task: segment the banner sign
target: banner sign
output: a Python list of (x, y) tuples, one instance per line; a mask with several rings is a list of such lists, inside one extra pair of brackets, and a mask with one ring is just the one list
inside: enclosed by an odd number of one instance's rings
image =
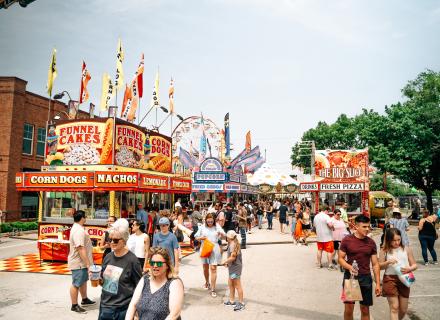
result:
[[(93, 187), (94, 174), (90, 172), (78, 172), (58, 173), (50, 172), (52, 173), (38, 172), (32, 172), (27, 173), (22, 173), (21, 176), (22, 184), (19, 184), (19, 187), (30, 188), (89, 188)], [(17, 181), (17, 176), (20, 180), (20, 176), (16, 174), (16, 183)]]
[(139, 185), (140, 188), (157, 189), (163, 189), (165, 190), (169, 188), (169, 178), (167, 177), (163, 177), (154, 175), (144, 174), (140, 174), (140, 178)]
[[(58, 234), (64, 230), (71, 228), (71, 225), (59, 224), (39, 224), (39, 240), (58, 237)], [(106, 230), (106, 227), (92, 226), (85, 226), (84, 228), (91, 239), (100, 240)]]
[(136, 188), (138, 185), (138, 172), (95, 172), (95, 187), (107, 187), (111, 188), (116, 187), (131, 187)]
[(194, 175), (195, 181), (225, 181), (226, 179), (226, 173), (195, 173)]
[(171, 138), (116, 118), (116, 125), (113, 118), (92, 118), (94, 119), (66, 121), (55, 125), (51, 124), (48, 128), (45, 164), (50, 166), (75, 165), (94, 165), (113, 164), (126, 167), (143, 169), (166, 173), (172, 173), (171, 147), (172, 143)]
[(361, 192), (365, 191), (365, 183), (324, 183), (321, 182), (317, 183), (300, 183), (300, 192), (319, 192), (317, 191), (326, 192), (336, 192), (340, 191), (349, 192)]
[(317, 183), (300, 183), (300, 192), (315, 192), (319, 190), (319, 184)]
[(193, 192), (204, 191), (216, 191), (223, 192), (224, 188), (224, 185), (222, 184), (202, 184), (194, 183), (192, 186), (192, 188)]
[(225, 191), (230, 192), (238, 192), (243, 189), (240, 188), (240, 185), (232, 184), (225, 184)]
[(315, 155), (315, 166), (316, 180), (328, 182), (365, 182), (369, 180), (368, 159), (368, 149), (364, 149), (360, 150), (316, 150)]
[(200, 167), (200, 171), (216, 172), (220, 172), (223, 171), (223, 166), (219, 160), (215, 158), (206, 158), (202, 163)]
[(174, 190), (179, 190), (189, 192), (191, 191), (191, 180), (187, 179), (176, 178), (172, 178), (170, 179), (171, 187)]

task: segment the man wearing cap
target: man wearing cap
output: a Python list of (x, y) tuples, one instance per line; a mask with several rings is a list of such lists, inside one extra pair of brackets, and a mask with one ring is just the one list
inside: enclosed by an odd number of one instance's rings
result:
[(138, 206), (138, 210), (136, 213), (136, 218), (139, 222), (140, 221), (144, 222), (145, 225), (147, 230), (148, 230), (148, 214), (144, 209), (142, 203), (139, 203)]
[(179, 245), (177, 239), (175, 235), (169, 231), (170, 223), (169, 219), (166, 217), (161, 217), (159, 220), (160, 232), (156, 234), (153, 238), (153, 243), (152, 247), (161, 247), (167, 250), (170, 256), (170, 260), (174, 267), (175, 273), (178, 274), (179, 266), (179, 252), (178, 254)]

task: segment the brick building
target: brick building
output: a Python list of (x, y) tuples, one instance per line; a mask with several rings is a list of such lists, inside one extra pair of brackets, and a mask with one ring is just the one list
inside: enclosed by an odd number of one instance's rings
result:
[[(49, 98), (26, 91), (27, 81), (14, 77), (0, 77), (0, 194), (0, 210), (6, 213), (6, 221), (36, 218), (38, 211), (38, 192), (16, 192), (15, 187), (15, 173), (22, 171), (39, 171), (43, 163), (45, 146), (46, 126), (48, 118)], [(52, 99), (50, 119), (53, 120), (58, 115), (63, 119), (67, 119), (67, 105)], [(77, 118), (89, 118), (88, 113), (80, 111)]]

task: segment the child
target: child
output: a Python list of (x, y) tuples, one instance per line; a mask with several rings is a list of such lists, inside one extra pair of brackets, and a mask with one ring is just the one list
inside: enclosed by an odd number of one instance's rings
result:
[[(239, 311), (243, 310), (245, 306), (243, 300), (243, 291), (240, 278), (241, 278), (242, 268), (242, 256), (240, 248), (240, 244), (237, 238), (236, 231), (231, 230), (227, 232), (226, 236), (228, 244), (227, 252), (228, 258), (221, 264), (228, 267), (229, 273), (228, 283), (230, 295), (228, 301), (224, 303), (227, 306), (234, 306), (234, 311)], [(235, 290), (237, 290), (239, 301), (237, 304), (235, 301)]]

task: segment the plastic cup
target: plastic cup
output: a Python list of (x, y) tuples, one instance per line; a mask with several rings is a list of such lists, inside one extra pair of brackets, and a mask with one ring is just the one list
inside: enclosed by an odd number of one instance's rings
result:
[(101, 278), (101, 270), (102, 270), (101, 266), (94, 265), (90, 267), (90, 274), (91, 272), (90, 279), (92, 287), (97, 287), (99, 286), (99, 282)]

